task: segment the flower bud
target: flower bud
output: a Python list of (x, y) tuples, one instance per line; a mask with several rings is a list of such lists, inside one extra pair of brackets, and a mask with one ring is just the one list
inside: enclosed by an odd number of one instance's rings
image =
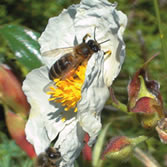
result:
[(0, 65), (0, 100), (2, 101), (2, 105), (4, 105), (5, 115), (6, 122), (8, 130), (11, 136), (20, 147), (21, 148), (32, 158), (36, 156), (33, 147), (26, 139), (25, 133), (24, 128), (25, 130), (26, 119), (29, 113), (29, 106), (26, 100), (26, 98), (21, 88), (21, 84), (20, 83), (8, 67), (4, 65)]
[(102, 159), (105, 160), (107, 157), (107, 159), (124, 160), (128, 160), (128, 158), (132, 155), (134, 147), (138, 144), (146, 140), (148, 138), (144, 136), (135, 137), (137, 138), (129, 138), (125, 136), (118, 136), (113, 138), (112, 138), (110, 142), (109, 142), (102, 155)]
[(4, 65), (0, 65), (0, 98), (2, 102), (14, 110), (20, 115), (25, 118), (28, 116), (30, 106), (29, 105), (27, 102), (26, 98), (21, 88), (21, 84), (9, 68), (8, 66)]
[(156, 130), (158, 133), (160, 139), (162, 143), (167, 144), (167, 118), (164, 118), (159, 121), (157, 127), (156, 125)]
[(25, 151), (30, 158), (35, 158), (36, 156), (33, 146), (26, 140), (25, 130), (24, 130), (25, 128), (26, 120), (24, 119), (19, 115), (9, 110), (11, 109), (7, 108), (5, 111), (5, 115), (7, 127), (10, 134), (13, 139), (20, 148)]
[(155, 57), (156, 56), (154, 56), (143, 65), (135, 74), (130, 82), (128, 86), (128, 92), (129, 100), (128, 107), (129, 111), (137, 114), (140, 121), (141, 121), (141, 125), (145, 128), (152, 128), (156, 126), (158, 121), (162, 118), (164, 117), (163, 107), (163, 103), (161, 95), (159, 89), (160, 87), (158, 82), (153, 80), (148, 80), (147, 74), (145, 69), (150, 61)]

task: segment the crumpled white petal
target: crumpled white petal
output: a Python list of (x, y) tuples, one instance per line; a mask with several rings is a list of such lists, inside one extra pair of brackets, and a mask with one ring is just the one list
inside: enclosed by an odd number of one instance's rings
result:
[[(45, 30), (42, 34), (39, 40), (41, 47), (41, 53), (58, 48), (70, 47), (82, 42), (83, 36), (88, 33), (92, 34), (92, 38), (94, 38), (93, 33), (96, 26), (96, 41), (101, 42), (110, 39), (110, 41), (101, 45), (102, 50), (95, 54), (93, 54), (88, 63), (85, 76), (85, 80), (82, 89), (82, 99), (77, 103), (78, 112), (74, 114), (73, 110), (65, 111), (61, 104), (52, 103), (48, 101), (49, 97), (44, 91), (44, 89), (49, 83), (48, 73), (50, 68), (55, 61), (57, 61), (61, 54), (56, 57), (43, 57), (45, 66), (34, 70), (28, 74), (23, 84), (23, 89), (31, 106), (31, 112), (26, 127), (26, 133), (28, 141), (33, 144), (36, 152), (38, 154), (45, 151), (52, 141), (57, 138), (53, 147), (60, 147), (60, 151), (62, 156), (62, 160), (59, 167), (72, 167), (74, 161), (78, 156), (82, 149), (85, 132), (89, 134), (90, 138), (89, 142), (90, 146), (95, 140), (102, 126), (101, 123), (101, 111), (106, 101), (109, 96), (109, 92), (108, 88), (119, 72), (125, 56), (125, 45), (122, 36), (127, 23), (127, 17), (121, 12), (116, 10), (116, 4), (112, 4), (105, 0), (82, 0), (80, 4), (71, 6), (63, 11), (58, 17), (51, 18)], [(113, 52), (109, 57), (104, 56), (104, 52), (110, 50)], [(67, 119), (64, 123), (62, 120), (63, 115), (65, 115)]]
[(102, 126), (101, 123), (101, 111), (103, 108), (105, 103), (109, 96), (109, 90), (107, 86), (105, 85), (103, 76), (104, 64), (104, 54), (101, 50), (98, 54), (93, 54), (91, 59), (90, 59), (88, 63), (88, 67), (86, 73), (85, 81), (82, 88), (82, 96), (83, 98), (79, 101), (77, 106), (78, 108), (78, 112), (77, 117), (84, 131), (86, 131), (89, 135), (90, 136), (89, 145), (93, 144)]
[(68, 166), (71, 167), (73, 164), (75, 160), (79, 155), (84, 145), (83, 139), (85, 134), (85, 133), (80, 125), (77, 120), (76, 118), (75, 121), (71, 122), (68, 126), (63, 129), (59, 135), (59, 137), (57, 141), (56, 142), (54, 147), (57, 148), (60, 146), (60, 148), (61, 154), (63, 159), (61, 163), (60, 162), (60, 167)]

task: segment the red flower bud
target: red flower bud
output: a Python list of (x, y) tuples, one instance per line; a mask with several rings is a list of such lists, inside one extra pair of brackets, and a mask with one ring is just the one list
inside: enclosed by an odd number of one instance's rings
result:
[(135, 74), (130, 82), (128, 86), (128, 94), (129, 100), (128, 107), (129, 111), (137, 114), (139, 119), (140, 119), (141, 123), (144, 128), (151, 128), (156, 126), (158, 121), (162, 118), (164, 117), (163, 104), (162, 98), (160, 93), (159, 88), (160, 87), (158, 82), (153, 80), (148, 80), (146, 69), (146, 68), (148, 64), (155, 56), (154, 56), (143, 65)]
[(102, 155), (102, 158), (104, 161), (107, 157), (107, 159), (124, 160), (128, 160), (131, 155), (132, 155), (134, 147), (138, 144), (146, 140), (148, 138), (144, 136), (140, 136), (135, 138), (129, 138), (125, 136), (118, 136), (113, 138), (112, 138), (105, 149)]
[(131, 147), (130, 142), (127, 137), (123, 136), (118, 136), (116, 137), (115, 137), (111, 139), (103, 153), (102, 158), (102, 159), (106, 160), (104, 159), (108, 158), (120, 160), (123, 160), (130, 156), (130, 155), (132, 152), (132, 145)]

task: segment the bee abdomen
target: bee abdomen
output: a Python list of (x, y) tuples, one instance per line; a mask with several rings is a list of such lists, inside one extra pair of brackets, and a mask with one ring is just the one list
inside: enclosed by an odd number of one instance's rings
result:
[(58, 65), (58, 61), (56, 61), (52, 66), (49, 72), (49, 77), (52, 81), (54, 78), (60, 77), (59, 76), (61, 73), (60, 69)]
[(52, 79), (59, 78), (65, 70), (67, 70), (67, 69), (71, 63), (69, 59), (68, 58), (69, 55), (65, 55), (67, 56), (64, 56), (55, 62), (52, 66), (49, 72), (49, 79), (54, 80)]

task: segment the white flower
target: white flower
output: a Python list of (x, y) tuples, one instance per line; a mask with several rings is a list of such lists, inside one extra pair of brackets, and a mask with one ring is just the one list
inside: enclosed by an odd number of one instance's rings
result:
[[(109, 41), (101, 45), (101, 51), (92, 55), (86, 67), (81, 66), (76, 73), (79, 77), (78, 81), (73, 78), (71, 82), (63, 81), (55, 82), (55, 86), (51, 86), (51, 90), (47, 95), (44, 89), (50, 81), (48, 77), (49, 68), (56, 62), (61, 55), (56, 57), (44, 57), (44, 66), (29, 73), (26, 78), (23, 84), (23, 89), (31, 106), (31, 112), (26, 127), (26, 133), (28, 141), (33, 144), (37, 155), (44, 151), (54, 140), (54, 147), (60, 147), (60, 151), (62, 156), (62, 160), (59, 165), (62, 167), (72, 167), (74, 160), (78, 157), (83, 146), (83, 140), (85, 133), (88, 133), (90, 137), (89, 144), (91, 145), (95, 140), (101, 128), (101, 111), (105, 103), (109, 96), (109, 87), (119, 72), (125, 56), (125, 47), (122, 36), (127, 23), (127, 17), (121, 12), (116, 10), (116, 4), (112, 4), (105, 0), (82, 0), (80, 4), (71, 6), (65, 10), (57, 17), (51, 18), (45, 30), (42, 34), (39, 40), (41, 47), (41, 53), (52, 50), (56, 48), (61, 48), (73, 46), (82, 42), (83, 36), (88, 33), (93, 36), (94, 30), (96, 26), (96, 39), (99, 43), (109, 39)], [(111, 55), (106, 57), (103, 52), (109, 50), (113, 51)], [(63, 95), (62, 99), (59, 98), (59, 94)], [(64, 91), (64, 86), (68, 90)], [(51, 97), (52, 101), (48, 101)], [(72, 102), (68, 102), (70, 98)], [(63, 107), (63, 102), (65, 106)]]

